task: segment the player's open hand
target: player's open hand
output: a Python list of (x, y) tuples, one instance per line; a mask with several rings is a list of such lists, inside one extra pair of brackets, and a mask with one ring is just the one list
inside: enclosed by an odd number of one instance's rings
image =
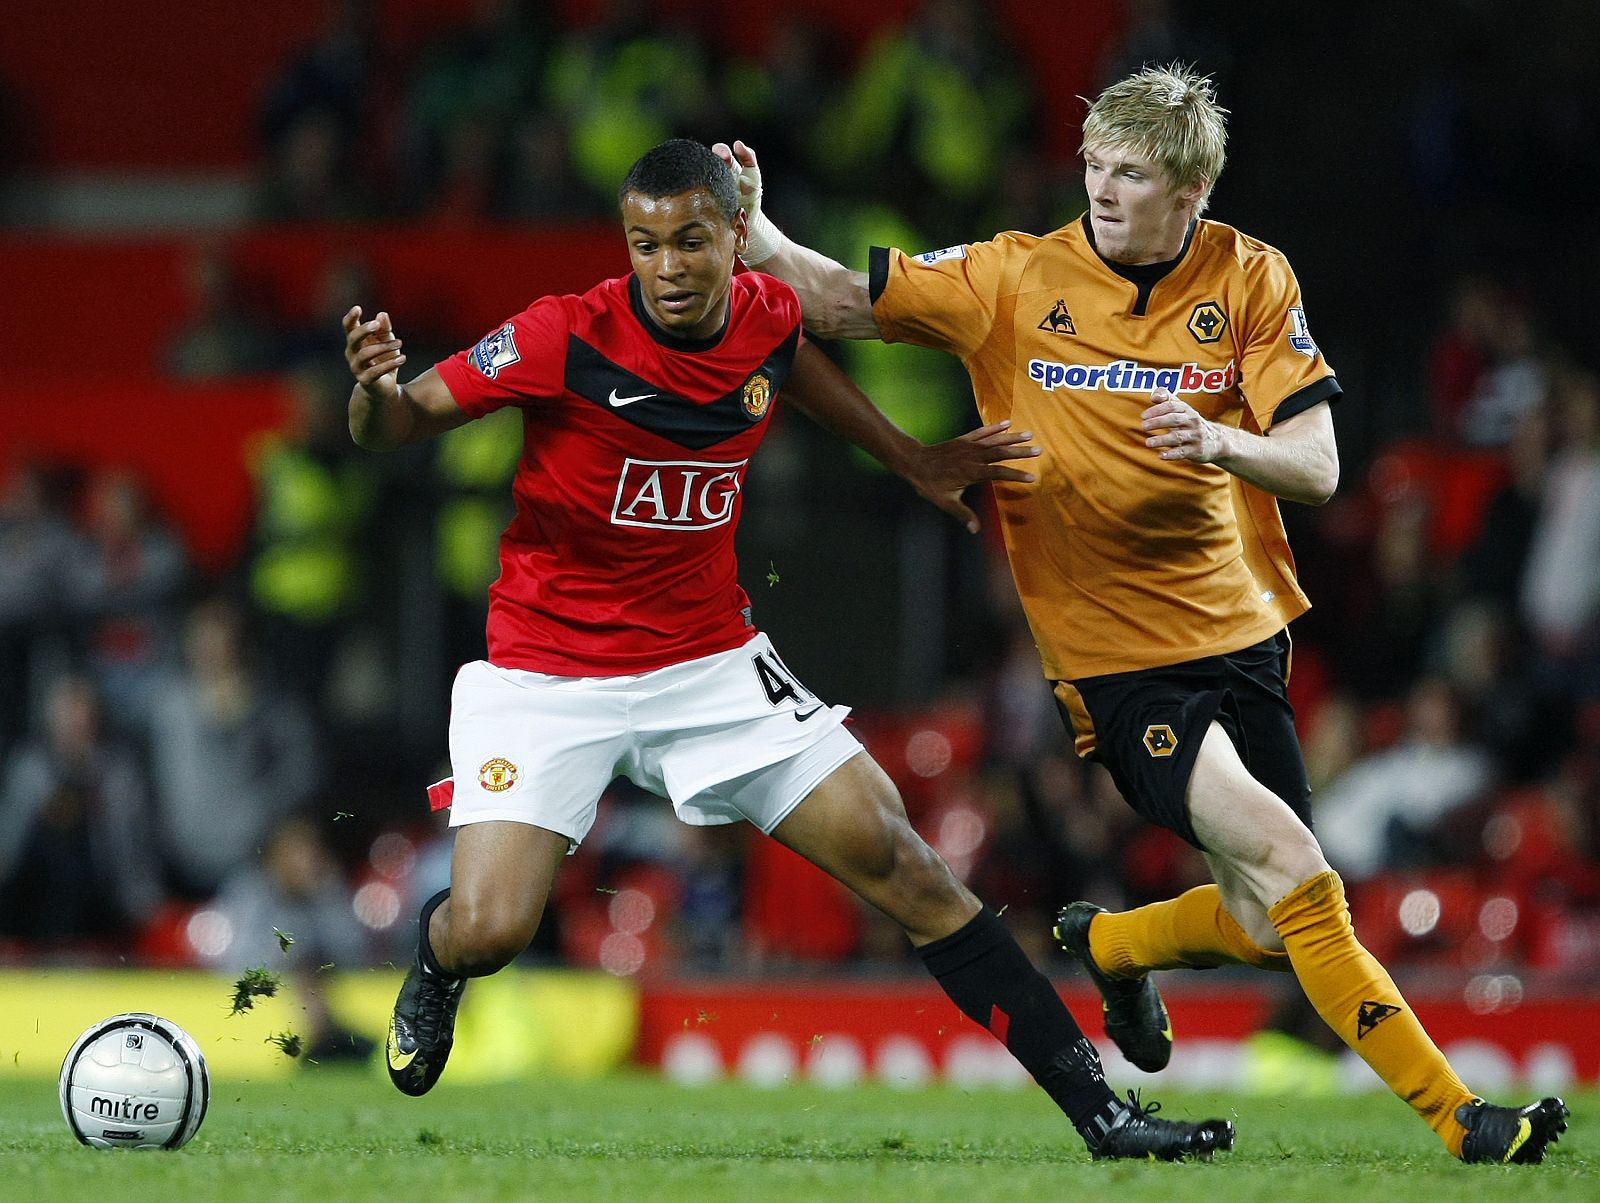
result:
[(362, 307), (354, 306), (344, 315), (342, 322), (345, 333), (345, 358), (358, 384), (375, 397), (388, 396), (398, 391), (398, 369), (405, 361), (401, 340), (394, 335), (389, 315), (380, 311), (371, 321), (362, 322)]
[(760, 169), (754, 149), (736, 139), (732, 144), (721, 142), (715, 143), (712, 147), (713, 152), (734, 171), (738, 178), (740, 201), (748, 220), (752, 221), (760, 209), (762, 191)]
[(1040, 448), (1031, 444), (1032, 432), (1012, 432), (1009, 420), (981, 427), (948, 441), (924, 447), (903, 473), (920, 495), (962, 523), (969, 532), (977, 533), (980, 525), (976, 514), (961, 501), (961, 494), (972, 484), (988, 481), (1034, 483), (1035, 474), (1007, 465), (1007, 461), (1038, 457)]
[(1145, 445), (1160, 452), (1162, 460), (1187, 460), (1200, 463), (1211, 463), (1222, 457), (1225, 451), (1223, 430), (1219, 425), (1208, 420), (1191, 406), (1163, 388), (1152, 393), (1152, 405), (1141, 414), (1141, 427), (1146, 435)]

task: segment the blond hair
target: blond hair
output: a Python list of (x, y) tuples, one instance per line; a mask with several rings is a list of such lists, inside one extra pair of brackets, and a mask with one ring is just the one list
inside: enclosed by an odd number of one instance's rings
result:
[(1174, 192), (1201, 181), (1205, 186), (1196, 211), (1203, 211), (1225, 161), (1227, 110), (1217, 104), (1212, 80), (1188, 65), (1175, 63), (1167, 67), (1148, 66), (1137, 73), (1107, 87), (1090, 106), (1083, 127), (1083, 141), (1079, 152), (1092, 147), (1118, 147), (1150, 160), (1165, 172)]

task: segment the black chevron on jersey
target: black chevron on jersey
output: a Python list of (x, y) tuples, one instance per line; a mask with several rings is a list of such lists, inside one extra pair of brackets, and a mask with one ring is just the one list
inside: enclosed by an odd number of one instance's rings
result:
[(574, 334), (569, 334), (564, 383), (568, 391), (638, 427), (688, 449), (701, 450), (731, 438), (766, 420), (770, 407), (754, 418), (744, 406), (745, 384), (759, 372), (767, 375), (773, 396), (778, 394), (792, 365), (800, 334), (798, 325), (734, 391), (708, 402), (691, 402), (624, 368)]

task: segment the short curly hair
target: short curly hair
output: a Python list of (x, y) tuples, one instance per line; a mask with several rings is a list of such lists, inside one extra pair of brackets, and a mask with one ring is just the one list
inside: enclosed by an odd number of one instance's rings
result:
[(705, 145), (689, 139), (673, 139), (657, 145), (636, 161), (621, 184), (618, 194), (619, 207), (630, 193), (656, 199), (702, 188), (710, 193), (723, 217), (731, 224), (740, 206), (737, 181), (732, 170)]

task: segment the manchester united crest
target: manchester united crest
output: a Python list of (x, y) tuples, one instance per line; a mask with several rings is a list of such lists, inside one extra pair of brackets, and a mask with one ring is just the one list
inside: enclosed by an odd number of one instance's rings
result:
[(751, 419), (758, 420), (766, 414), (771, 402), (771, 382), (764, 372), (758, 372), (749, 379), (744, 387), (742, 402), (744, 409)]
[(479, 782), (483, 789), (489, 792), (498, 793), (508, 790), (516, 783), (519, 773), (518, 766), (506, 759), (497, 757), (486, 762), (480, 767)]

